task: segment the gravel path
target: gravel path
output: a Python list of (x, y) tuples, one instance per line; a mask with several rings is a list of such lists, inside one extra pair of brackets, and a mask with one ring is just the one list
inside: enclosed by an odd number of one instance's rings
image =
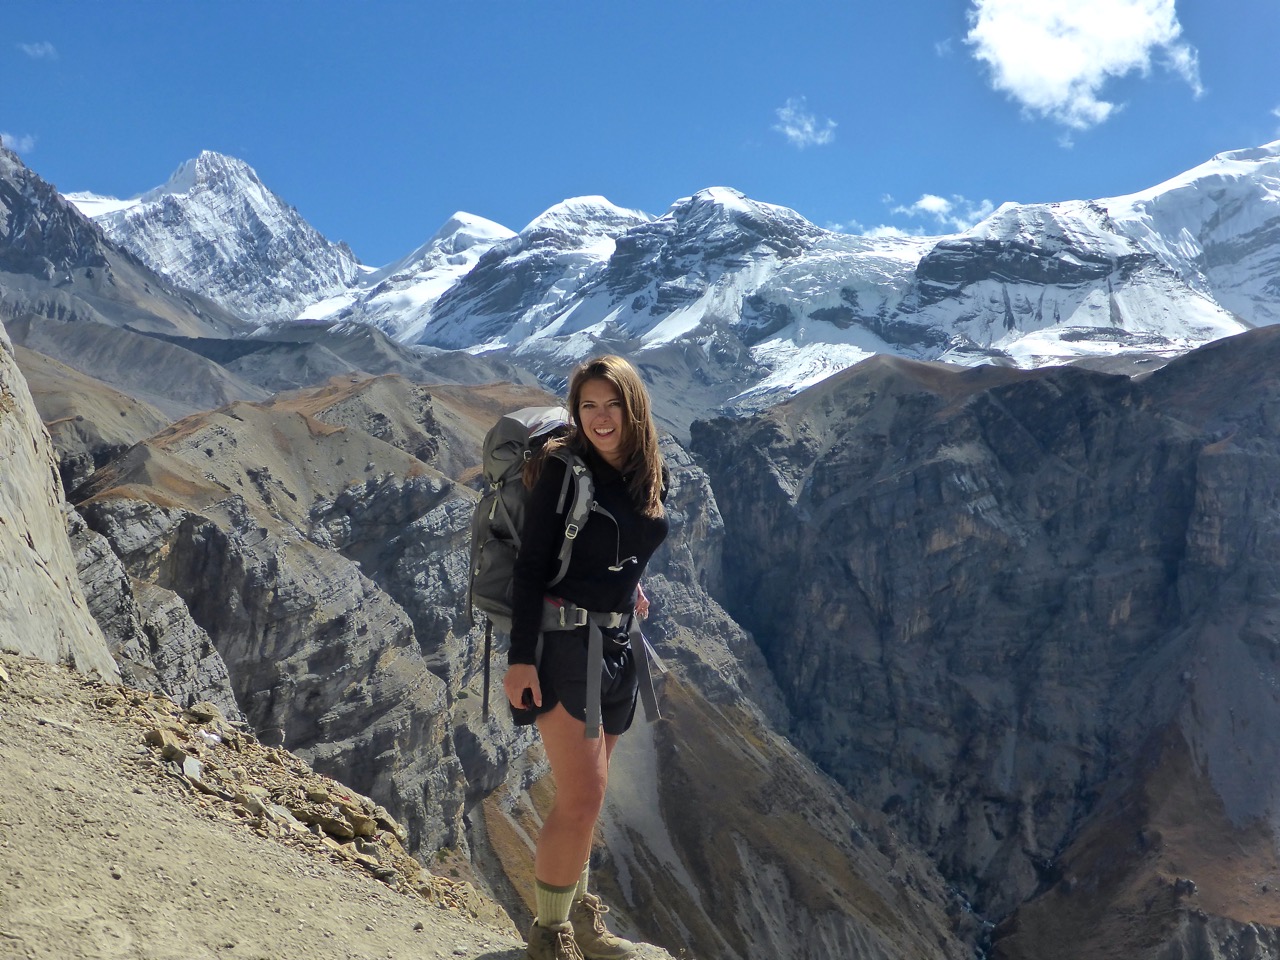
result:
[[(247, 738), (243, 762), (207, 792), (198, 791), (145, 737), (156, 710), (145, 694), (99, 683), (39, 661), (0, 653), (0, 959), (78, 960), (92, 958), (307, 960), (380, 958), (522, 960), (522, 939), (497, 916), (483, 923), (468, 914), (476, 894), (447, 880), (396, 874), (395, 842), (385, 850), (382, 880), (330, 837), (283, 817), (254, 816), (227, 797), (231, 776), (249, 776), (268, 750)], [(276, 775), (298, 779), (296, 793), (314, 790), (315, 773), (306, 778), (300, 762), (286, 754), (275, 758)], [(434, 901), (392, 887), (426, 882)], [(200, 754), (210, 769), (218, 764), (213, 750)]]

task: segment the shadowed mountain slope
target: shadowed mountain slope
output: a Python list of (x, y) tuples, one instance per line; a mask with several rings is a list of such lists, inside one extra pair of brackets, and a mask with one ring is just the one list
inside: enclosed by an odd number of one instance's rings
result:
[[(796, 717), (796, 739), (862, 802), (881, 807), (989, 917), (1012, 916), (996, 941), (997, 956), (1164, 956), (1206, 938), (1223, 946), (1242, 935), (1239, 924), (1273, 922), (1271, 908), (1236, 903), (1232, 890), (1270, 879), (1280, 776), (1258, 758), (1275, 756), (1280, 718), (1276, 661), (1280, 456), (1274, 423), (1280, 331), (1264, 329), (1218, 343), (1174, 361), (1142, 382), (1069, 368), (964, 371), (883, 358), (866, 361), (759, 418), (694, 425), (694, 448), (705, 458), (726, 523), (724, 605), (758, 640)], [(1165, 904), (1150, 922), (1150, 952), (1095, 952), (1053, 936), (1059, 906), (1101, 890), (1072, 914), (1082, 923), (1137, 936), (1127, 903)], [(1178, 875), (1196, 882), (1196, 898), (1171, 896)]]

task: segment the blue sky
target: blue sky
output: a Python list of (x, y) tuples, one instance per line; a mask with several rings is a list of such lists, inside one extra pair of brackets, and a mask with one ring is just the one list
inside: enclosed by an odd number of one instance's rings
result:
[(1225, 151), (1280, 139), (1280, 2), (1273, 0), (904, 0), (900, 3), (490, 0), (460, 2), (239, 2), (7, 0), (0, 10), (0, 136), (39, 174), (60, 188), (129, 197), (164, 182), (180, 163), (207, 148), (241, 158), (329, 239), (346, 241), (369, 265), (387, 264), (422, 243), (457, 209), (517, 228), (566, 197), (594, 194), (656, 215), (703, 186), (729, 185), (756, 199), (789, 206), (819, 225), (865, 231), (952, 232), (1005, 200), (1032, 202), (1113, 196), (1146, 188)]

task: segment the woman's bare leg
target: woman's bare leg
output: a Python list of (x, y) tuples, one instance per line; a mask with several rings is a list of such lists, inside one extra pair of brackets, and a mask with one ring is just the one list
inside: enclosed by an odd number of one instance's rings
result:
[(536, 722), (549, 760), (556, 789), (555, 800), (539, 834), (535, 863), (535, 877), (544, 884), (559, 887), (576, 884), (589, 855), (594, 828), (603, 804), (608, 778), (608, 761), (618, 738), (614, 734), (592, 739), (584, 737), (585, 723), (570, 716), (561, 703), (539, 717)]

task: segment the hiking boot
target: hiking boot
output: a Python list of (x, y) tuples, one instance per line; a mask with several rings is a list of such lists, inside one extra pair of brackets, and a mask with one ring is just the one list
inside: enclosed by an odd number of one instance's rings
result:
[(529, 932), (527, 942), (527, 955), (530, 960), (583, 960), (583, 955), (575, 941), (573, 926), (568, 922), (552, 927), (545, 927), (535, 921)]
[(637, 947), (635, 943), (612, 934), (605, 925), (603, 917), (609, 910), (597, 896), (588, 893), (574, 903), (569, 918), (577, 944), (586, 960), (629, 960), (636, 956)]

